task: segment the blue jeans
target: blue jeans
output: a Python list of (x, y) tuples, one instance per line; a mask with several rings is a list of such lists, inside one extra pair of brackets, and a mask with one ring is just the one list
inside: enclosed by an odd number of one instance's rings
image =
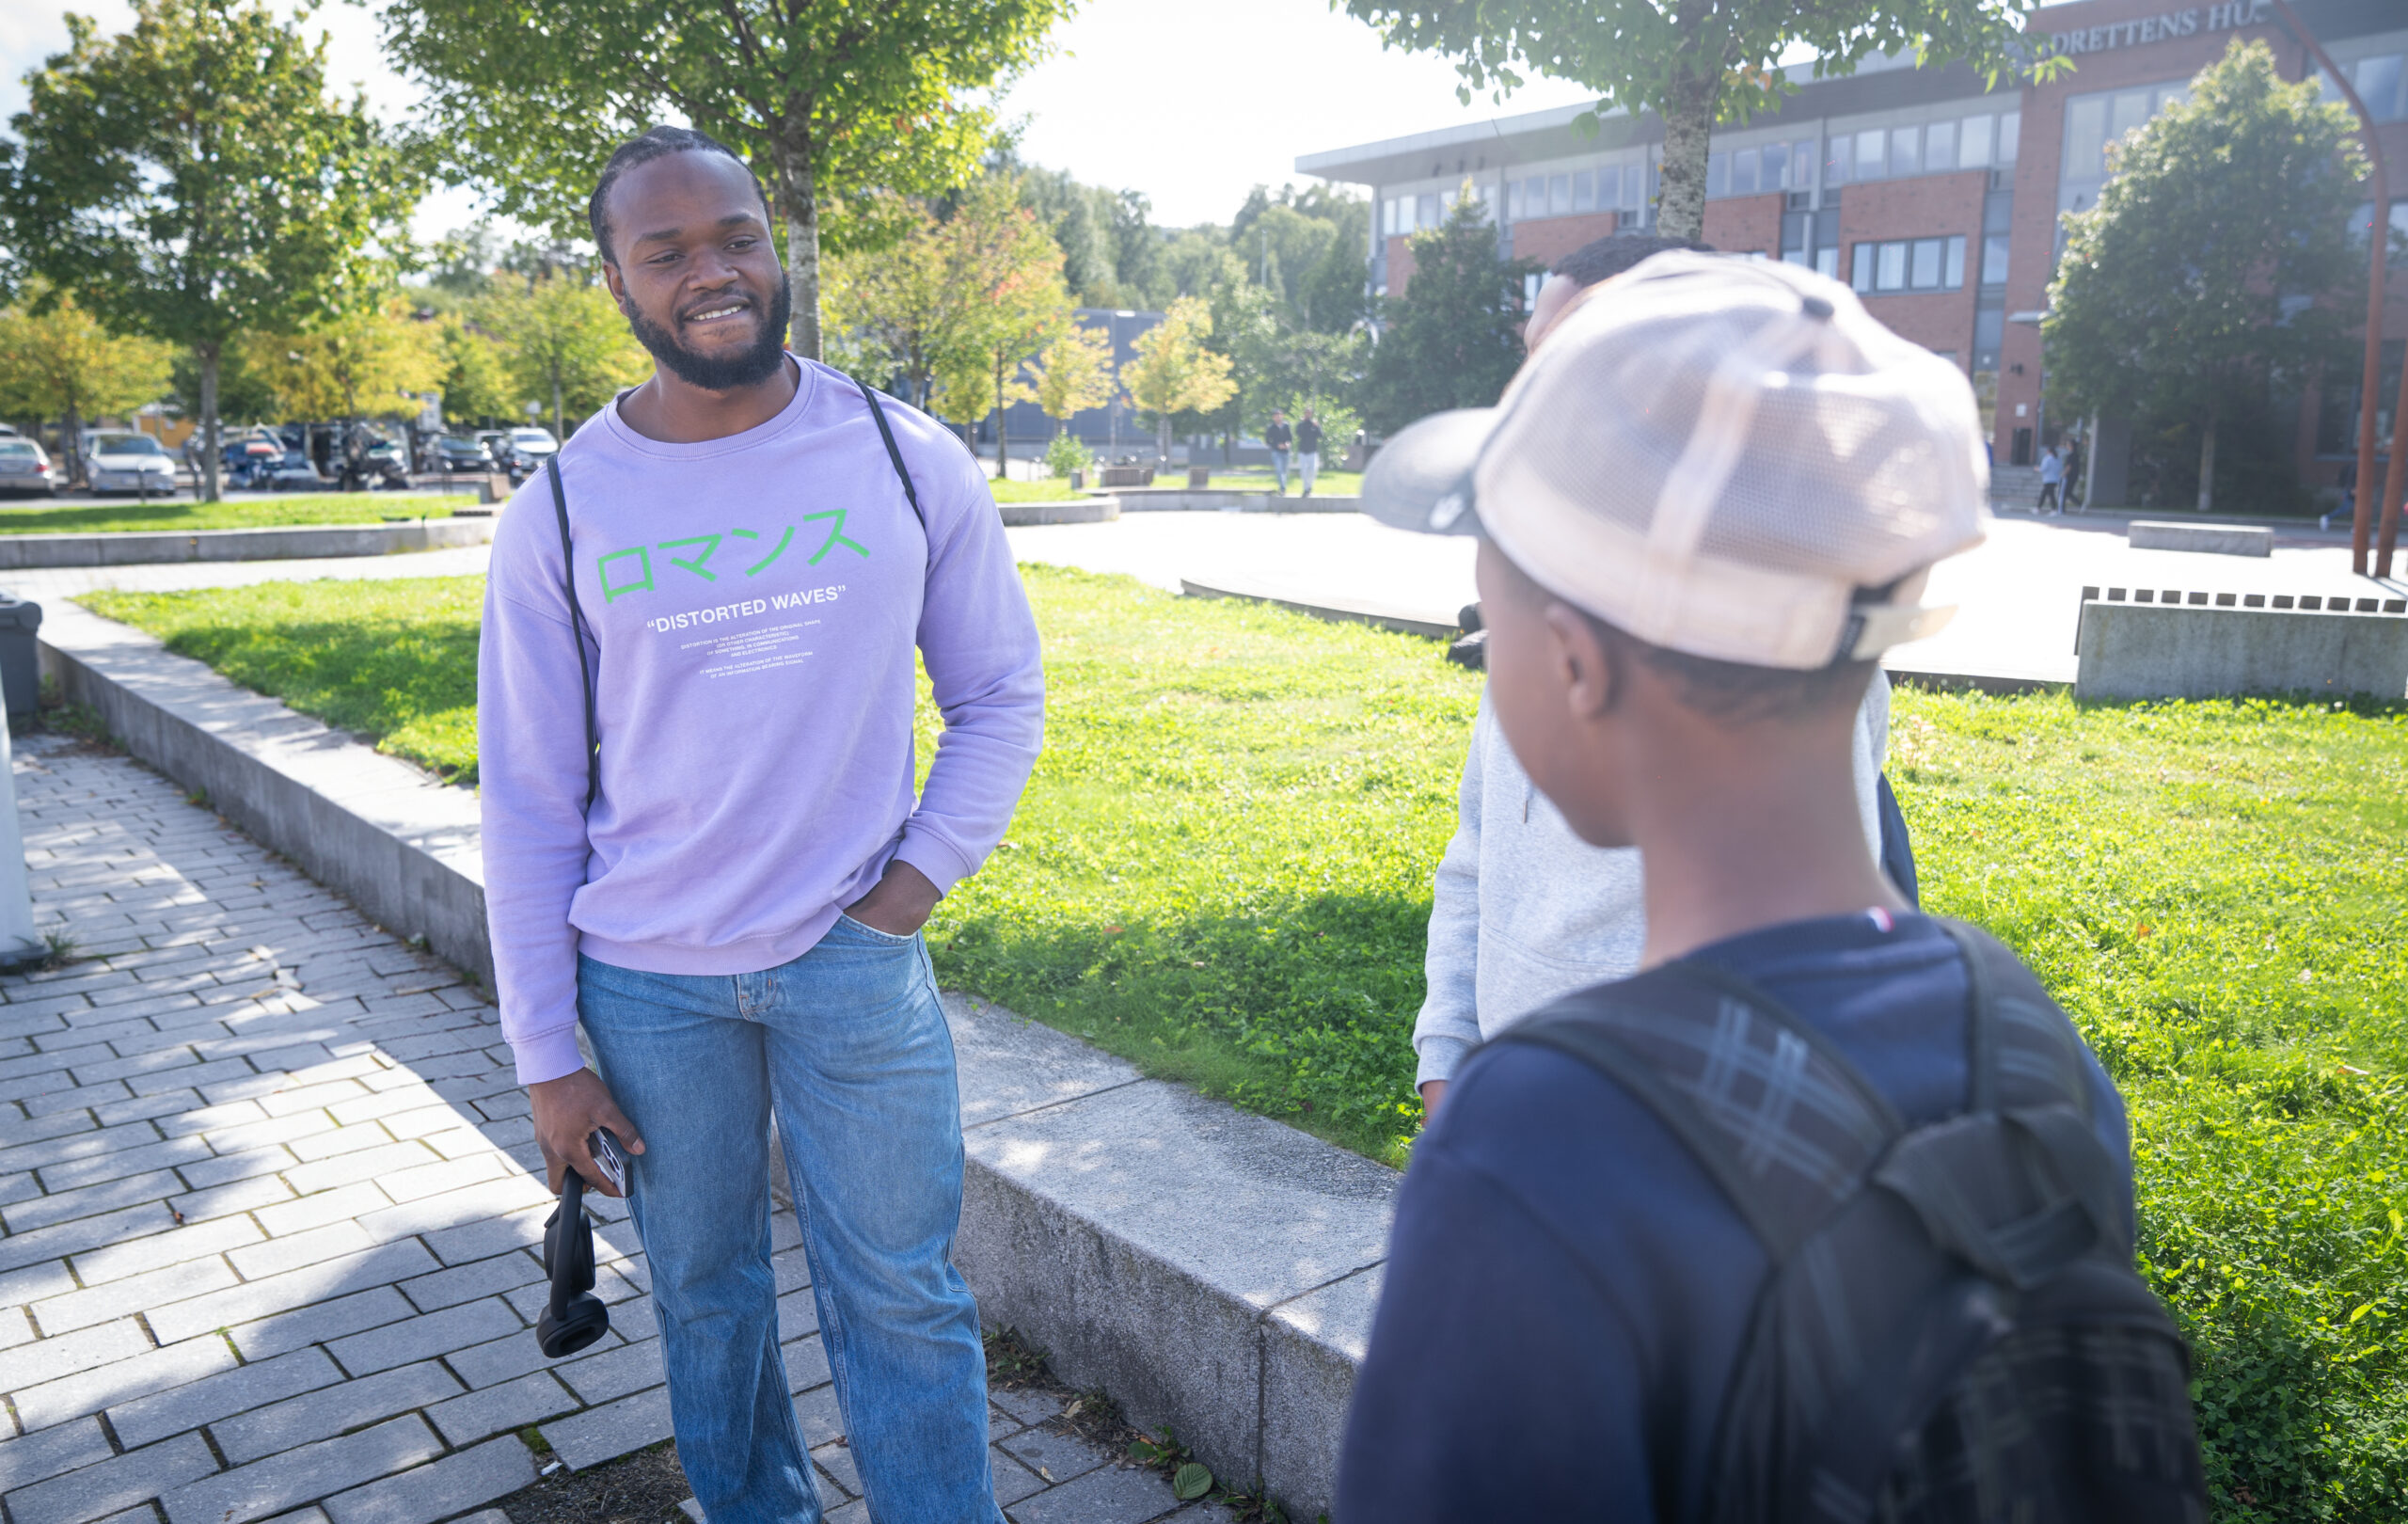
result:
[(974, 1297), (948, 1258), (960, 1212), (963, 1163), (954, 1052), (921, 939), (894, 937), (845, 917), (804, 956), (767, 972), (734, 976), (657, 976), (579, 958), (579, 1014), (609, 1087), (647, 1145), (632, 1164), (632, 1213), (649, 1264), (680, 1460), (710, 1524), (816, 1524), (821, 1516), (782, 1358), (770, 1248), (768, 1126), (774, 1105), (838, 1405), (871, 1511), (879, 1518), (931, 1524), (1000, 1524), (990, 1468), (983, 1349)]
[(1319, 453), (1316, 450), (1299, 452), (1297, 459), (1300, 469), (1302, 496), (1310, 497), (1314, 486), (1319, 465)]
[(1277, 486), (1277, 495), (1285, 496), (1287, 490), (1289, 465), (1289, 452), (1275, 449), (1271, 452)]

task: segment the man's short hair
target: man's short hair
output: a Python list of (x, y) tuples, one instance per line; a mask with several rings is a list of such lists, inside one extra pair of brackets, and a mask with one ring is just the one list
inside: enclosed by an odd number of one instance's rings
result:
[(615, 263), (606, 212), (607, 198), (618, 179), (628, 170), (657, 159), (685, 152), (709, 152), (722, 155), (742, 167), (760, 197), (766, 221), (769, 220), (768, 196), (748, 163), (735, 151), (705, 134), (688, 127), (656, 126), (619, 146), (607, 162), (589, 200), (589, 227), (604, 262)]
[(1697, 241), (1637, 233), (1610, 235), (1594, 241), (1563, 257), (1551, 267), (1550, 274), (1566, 277), (1584, 289), (1621, 274), (1656, 254), (1677, 249), (1716, 252), (1712, 246)]

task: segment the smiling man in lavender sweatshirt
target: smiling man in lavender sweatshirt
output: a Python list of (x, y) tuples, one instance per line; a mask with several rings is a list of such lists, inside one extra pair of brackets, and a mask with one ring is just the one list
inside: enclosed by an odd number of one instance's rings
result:
[[(555, 1190), (566, 1167), (600, 1184), (585, 1138), (608, 1126), (632, 1154), (631, 1205), (647, 1257), (680, 1459), (711, 1524), (808, 1524), (821, 1517), (782, 1354), (770, 1232), (768, 1144), (772, 1109), (789, 1168), (825, 1352), (870, 1509), (915, 1524), (995, 1524), (977, 1310), (949, 1254), (959, 1214), (963, 1158), (953, 1053), (920, 930), (943, 893), (979, 865), (1004, 832), (1041, 745), (1042, 681), (1037, 632), (982, 472), (948, 430), (783, 347), (790, 300), (758, 182), (727, 149), (696, 132), (658, 127), (617, 151), (593, 196), (591, 217), (610, 293), (657, 363), (656, 375), (598, 412), (510, 502), (494, 541), (481, 653), (480, 743), (486, 890), (503, 1023)], [(914, 646), (945, 724), (925, 788), (914, 794)], [(576, 1038), (581, 1021), (602, 1072), (585, 1068)]]

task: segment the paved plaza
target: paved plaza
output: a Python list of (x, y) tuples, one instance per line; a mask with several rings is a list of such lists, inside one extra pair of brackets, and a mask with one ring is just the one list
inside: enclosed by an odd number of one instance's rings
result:
[[(621, 1204), (597, 1198), (599, 1295), (611, 1304), (611, 1332), (594, 1349), (559, 1363), (542, 1357), (531, 1329), (546, 1296), (538, 1246), (549, 1202), (495, 1010), (452, 971), (389, 935), (138, 764), (55, 734), (20, 740), (14, 774), (39, 928), (72, 938), (71, 960), (52, 971), (0, 978), (0, 1488), (9, 1524), (507, 1524), (495, 1503), (533, 1482), (545, 1460), (519, 1435), (533, 1425), (562, 1463), (588, 1468), (666, 1438), (671, 1431), (644, 1263)], [(1164, 1480), (1044, 1426), (1059, 1399), (1003, 1391), (991, 1410), (998, 1493), (1015, 1524), (1120, 1524), (1223, 1516), (1200, 1504), (1180, 1509)], [(863, 1521), (792, 1215), (774, 1218), (785, 1361), (831, 1520)]]
[[(2071, 682), (2077, 665), (2072, 644), (2081, 592), (2087, 585), (2222, 592), (2367, 595), (2408, 592), (2408, 579), (2383, 584), (2351, 574), (2346, 537), (2302, 527), (2278, 532), (2273, 556), (2262, 559), (2127, 548), (2121, 516), (2042, 518), (2007, 514), (1995, 519), (1987, 544), (1935, 569), (1930, 596), (1959, 611), (1939, 636), (1894, 650), (1889, 664), (1907, 672)], [(1021, 527), (1006, 532), (1019, 559), (1130, 576), (1174, 592), (1187, 579), (1300, 601), (1373, 605), (1434, 623), (1451, 624), (1462, 605), (1475, 600), (1472, 541), (1402, 533), (1356, 514), (1139, 512), (1109, 523)], [(0, 586), (39, 602), (101, 587), (157, 590), (317, 578), (384, 579), (482, 573), (490, 552), (483, 546), (414, 554), (309, 561), (51, 569), (7, 574)]]

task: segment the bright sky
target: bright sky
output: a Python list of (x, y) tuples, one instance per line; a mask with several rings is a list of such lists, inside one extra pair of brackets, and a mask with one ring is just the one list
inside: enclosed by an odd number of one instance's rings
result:
[[(1228, 219), (1253, 184), (1297, 181), (1291, 166), (1299, 154), (1590, 99), (1581, 91), (1550, 81), (1533, 84), (1498, 107), (1481, 98), (1470, 109), (1457, 105), (1452, 69), (1441, 60), (1384, 51), (1371, 29), (1316, 0), (1222, 0), (1204, 8), (1188, 0), (1090, 0), (1054, 36), (1059, 54), (1022, 81), (1004, 104), (1007, 113), (1027, 118), (1022, 156), (1088, 182), (1140, 190), (1151, 198), (1156, 221), (1171, 226)], [(317, 10), (309, 28), (329, 33), (331, 73), (339, 82), (366, 84), (372, 106), (388, 119), (408, 110), (415, 92), (382, 61), (370, 9), (337, 0)], [(23, 75), (67, 43), (62, 6), (55, 0), (0, 0), (0, 119), (24, 107)], [(434, 198), (418, 219), (422, 237), (472, 221), (474, 197), (457, 191)], [(77, 0), (73, 6), (112, 31), (132, 24), (127, 0)]]

